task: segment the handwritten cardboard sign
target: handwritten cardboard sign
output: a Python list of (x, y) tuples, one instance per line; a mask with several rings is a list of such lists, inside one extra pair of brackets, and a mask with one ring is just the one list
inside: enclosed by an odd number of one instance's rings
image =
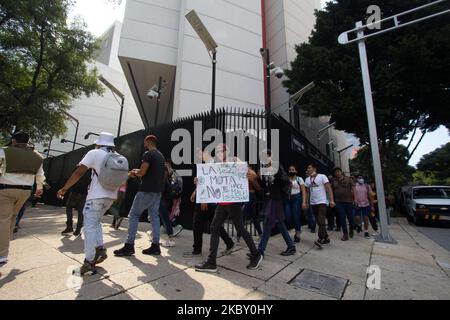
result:
[(249, 202), (249, 188), (247, 176), (248, 166), (245, 162), (237, 163), (223, 163), (197, 164), (197, 178), (198, 180), (196, 198), (197, 203), (218, 203), (225, 202), (232, 203)]

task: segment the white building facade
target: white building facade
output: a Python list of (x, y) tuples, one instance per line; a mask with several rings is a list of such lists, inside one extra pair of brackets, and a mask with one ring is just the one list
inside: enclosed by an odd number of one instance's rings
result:
[[(269, 48), (272, 62), (285, 69), (290, 68), (290, 62), (296, 58), (295, 46), (308, 40), (315, 23), (314, 11), (321, 8), (319, 0), (127, 0), (119, 47), (119, 60), (133, 96), (139, 113), (146, 128), (211, 109), (212, 73), (212, 62), (207, 50), (184, 16), (190, 11), (195, 10), (217, 43), (216, 108), (225, 107), (243, 108), (251, 110), (264, 110), (266, 105), (264, 62), (259, 52), (261, 48)], [(271, 100), (272, 110), (295, 125), (297, 116), (300, 129), (311, 142), (317, 143), (317, 132), (328, 124), (327, 119), (308, 119), (298, 113), (289, 110), (289, 96), (282, 84), (282, 79), (272, 78), (271, 83)], [(332, 150), (346, 147), (342, 134), (331, 129), (329, 134), (321, 138), (320, 148), (325, 154), (332, 139), (335, 147), (330, 148), (329, 155), (333, 159)], [(146, 96), (149, 89), (162, 83), (165, 85), (159, 102)], [(334, 157), (339, 165), (337, 153)]]

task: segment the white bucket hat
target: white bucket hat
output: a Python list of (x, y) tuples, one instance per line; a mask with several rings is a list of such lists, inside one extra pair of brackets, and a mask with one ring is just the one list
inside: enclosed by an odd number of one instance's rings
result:
[(95, 142), (96, 145), (102, 146), (106, 146), (115, 147), (114, 140), (114, 135), (110, 133), (104, 132), (102, 132), (99, 137)]

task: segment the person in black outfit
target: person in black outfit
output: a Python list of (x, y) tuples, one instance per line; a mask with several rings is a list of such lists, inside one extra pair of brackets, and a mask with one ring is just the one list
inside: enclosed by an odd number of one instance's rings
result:
[[(88, 170), (80, 180), (69, 190), (70, 192), (67, 199), (66, 208), (66, 214), (67, 218), (66, 225), (66, 229), (60, 233), (64, 235), (72, 233), (72, 231), (74, 236), (79, 236), (81, 232), (81, 228), (83, 227), (83, 211), (87, 196), (88, 192), (88, 188), (91, 182), (91, 178), (92, 170)], [(73, 212), (74, 208), (77, 211), (78, 215), (77, 223), (75, 233), (73, 229)], [(79, 167), (77, 166), (74, 171)]]

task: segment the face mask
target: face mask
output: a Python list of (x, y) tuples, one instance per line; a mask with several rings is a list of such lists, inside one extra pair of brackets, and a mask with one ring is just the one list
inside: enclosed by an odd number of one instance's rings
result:
[(289, 176), (292, 177), (296, 176), (296, 172), (289, 172)]
[(359, 179), (357, 180), (359, 184), (364, 184), (364, 179)]

